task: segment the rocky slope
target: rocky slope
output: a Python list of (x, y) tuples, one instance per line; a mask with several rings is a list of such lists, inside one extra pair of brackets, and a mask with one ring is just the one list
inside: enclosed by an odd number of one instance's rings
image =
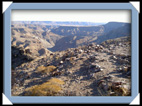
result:
[(100, 25), (101, 26), (60, 26), (57, 28), (51, 30), (51, 32), (56, 33), (54, 34), (58, 34), (64, 36), (72, 36), (70, 35), (75, 36), (73, 35), (79, 36), (83, 36), (96, 35), (97, 36), (103, 33), (104, 29), (104, 27)]
[[(71, 26), (73, 23), (70, 22), (70, 24), (67, 22), (61, 22), (60, 25), (53, 24), (48, 25), (46, 22), (40, 22), (32, 21), (26, 22), (20, 21), (22, 22), (12, 22), (12, 26), (11, 30), (12, 34), (11, 41), (13, 46), (18, 46), (26, 48), (30, 48), (32, 53), (37, 56), (39, 56), (43, 55), (37, 52), (41, 50), (39, 49), (45, 49), (46, 51), (50, 50), (51, 51), (60, 51), (65, 50), (68, 48), (75, 48), (79, 46), (88, 44), (94, 42), (98, 44), (102, 43), (104, 41), (109, 39), (113, 39), (125, 36), (130, 36), (131, 30), (131, 24), (118, 22), (110, 22), (106, 24), (102, 25), (100, 25), (94, 26), (96, 25), (89, 26), (85, 24), (85, 22), (82, 24), (86, 26), (79, 25), (81, 24), (79, 23), (75, 23), (73, 24), (78, 24), (75, 26)], [(67, 26), (62, 24), (66, 24), (68, 23), (69, 25)]]
[(26, 25), (26, 26), (22, 24), (17, 25), (17, 23), (15, 26), (15, 23), (13, 27), (12, 25), (11, 32), (12, 32), (11, 39), (11, 44), (12, 46), (16, 46), (24, 48), (25, 50), (28, 49), (29, 49), (32, 55), (35, 56), (47, 55), (50, 51), (46, 48), (52, 48), (55, 44), (55, 42), (61, 38), (62, 38), (62, 37), (51, 32), (47, 32), (50, 30), (51, 26), (39, 25)]
[(11, 53), (12, 52), (11, 54), (12, 58), (12, 69), (14, 69), (18, 66), (19, 66), (24, 63), (31, 61), (35, 59), (35, 57), (31, 56), (31, 52), (27, 49), (27, 50), (22, 49), (24, 48), (20, 48), (16, 46), (12, 46), (11, 50), (12, 49)]
[[(50, 49), (52, 51), (59, 51), (66, 50), (68, 48), (75, 48), (79, 46), (88, 44), (94, 42), (97, 44), (99, 44), (105, 41), (106, 40), (113, 39), (126, 36), (130, 36), (131, 30), (131, 25), (128, 23), (111, 22), (108, 23), (103, 25), (95, 26), (79, 26), (60, 26), (57, 28), (51, 30), (51, 32), (64, 36), (55, 43), (55, 46)], [(64, 46), (62, 43), (63, 41), (65, 44)]]
[(14, 97), (19, 95), (24, 96), (112, 96), (130, 96), (131, 94), (131, 53), (130, 55), (131, 46), (130, 37), (125, 37), (103, 42), (100, 46), (93, 43), (75, 48), (69, 48), (63, 51), (50, 53), (50, 56), (42, 56), (38, 57), (31, 61), (24, 63), (12, 70), (12, 88), (11, 92)]
[(131, 27), (130, 24), (119, 24), (121, 23), (117, 24), (120, 25), (115, 27), (115, 26), (112, 25), (112, 27), (114, 27), (113, 30), (110, 28), (109, 29), (109, 24), (105, 26), (108, 26), (107, 30), (104, 31), (104, 35), (103, 33), (100, 37), (99, 35), (98, 38), (94, 41), (99, 44), (107, 40), (112, 39), (113, 39), (126, 36), (130, 36), (131, 34), (130, 35), (131, 31)]

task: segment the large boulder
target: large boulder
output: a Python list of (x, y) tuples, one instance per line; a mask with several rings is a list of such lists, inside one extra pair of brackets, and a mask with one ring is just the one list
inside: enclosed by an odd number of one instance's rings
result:
[(24, 63), (32, 61), (34, 59), (31, 55), (26, 53), (26, 51), (22, 48), (20, 48), (16, 46), (12, 46), (12, 53), (11, 51), (12, 55), (12, 62), (11, 60), (12, 64), (12, 69), (14, 69), (18, 66), (19, 66)]

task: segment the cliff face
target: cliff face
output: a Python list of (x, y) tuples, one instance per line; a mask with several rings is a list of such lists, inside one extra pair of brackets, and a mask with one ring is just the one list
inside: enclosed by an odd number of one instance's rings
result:
[[(104, 25), (96, 26), (79, 27), (67, 26), (61, 26), (57, 28), (51, 30), (52, 32), (60, 35), (63, 36), (61, 39), (57, 40), (58, 41), (54, 44), (56, 45), (49, 50), (54, 51), (58, 51), (66, 50), (68, 48), (73, 48), (77, 47), (81, 45), (85, 45), (93, 42), (97, 44), (99, 44), (107, 40), (112, 39), (113, 39), (126, 36), (130, 36), (131, 30), (131, 24), (125, 23), (113, 22), (111, 22)], [(77, 39), (72, 39), (75, 38)], [(64, 45), (63, 43), (64, 41)]]
[(99, 44), (104, 41), (109, 39), (113, 39), (125, 36), (130, 36), (131, 30), (131, 24), (118, 22), (110, 22), (106, 24), (102, 25), (94, 26), (79, 26), (79, 23), (78, 26), (68, 26), (50, 25), (42, 24), (46, 22), (43, 22), (20, 22), (22, 23), (13, 24), (12, 27), (12, 36), (11, 41), (13, 46), (20, 46), (26, 48), (30, 48), (32, 53), (33, 53), (37, 56), (39, 56), (41, 55), (37, 52), (42, 48), (43, 48), (48, 51), (47, 49), (49, 49), (52, 51), (66, 50), (68, 48), (74, 48), (79, 46), (82, 45), (88, 44), (94, 42), (98, 44)]
[(17, 46), (12, 46), (12, 52), (11, 50), (12, 55), (11, 53), (12, 59), (12, 68), (14, 69), (24, 63), (26, 63), (33, 60), (34, 59), (31, 55), (31, 53), (29, 49), (25, 50), (21, 48), (15, 47)]
[(85, 36), (94, 35), (98, 36), (99, 34), (103, 33), (104, 27), (100, 25), (101, 26), (59, 26), (58, 28), (50, 30), (53, 31), (51, 32), (64, 36), (72, 36), (70, 35), (75, 36), (73, 35), (81, 36)]
[[(105, 33), (100, 36), (98, 36), (98, 38), (94, 41), (99, 44), (107, 40), (112, 39), (119, 38), (120, 37), (131, 36), (131, 25), (129, 24), (118, 24), (119, 26), (114, 27), (113, 31), (111, 28), (112, 27), (114, 26), (112, 25), (113, 26), (108, 25), (106, 26), (108, 26), (109, 30), (108, 32), (108, 28), (105, 32), (107, 33)], [(109, 27), (110, 26), (110, 29)]]

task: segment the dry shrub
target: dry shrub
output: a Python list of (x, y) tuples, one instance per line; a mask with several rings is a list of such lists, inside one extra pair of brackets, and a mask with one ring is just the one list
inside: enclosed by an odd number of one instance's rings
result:
[(64, 82), (56, 78), (53, 78), (48, 81), (40, 85), (36, 85), (26, 89), (25, 92), (26, 90), (25, 96), (55, 96), (60, 90), (61, 92), (61, 85), (65, 83)]
[(60, 58), (60, 56), (56, 56), (55, 59), (57, 62)]
[(46, 73), (47, 74), (55, 70), (56, 68), (57, 67), (50, 65), (52, 66), (46, 66), (48, 67), (43, 66), (39, 66), (36, 70), (37, 73)]
[(39, 72), (40, 72), (46, 69), (46, 67), (44, 66), (41, 66), (37, 67), (36, 71)]
[(25, 95), (26, 96), (53, 96), (62, 89), (60, 88), (62, 87), (53, 84), (45, 85), (47, 84), (44, 84), (40, 85), (36, 85), (25, 90), (27, 91)]
[(73, 60), (73, 57), (70, 57), (70, 62), (74, 61)]
[(55, 66), (48, 66), (44, 72), (46, 73), (54, 71), (56, 68)]
[(130, 90), (127, 90), (129, 89), (122, 87), (124, 86), (118, 87), (120, 86), (113, 86), (113, 84), (109, 83), (107, 83), (106, 87), (107, 85), (107, 89), (104, 89), (104, 85), (103, 87), (101, 83), (97, 88), (98, 91), (101, 96), (131, 96), (131, 94)]
[(130, 96), (131, 95), (129, 90), (123, 87), (121, 87), (117, 89), (114, 89), (114, 91), (117, 95), (118, 96)]
[(71, 51), (70, 56), (74, 56), (74, 53), (72, 52)]
[(47, 82), (45, 83), (50, 83), (54, 84), (63, 85), (64, 83), (65, 82), (56, 78), (53, 78), (51, 79)]

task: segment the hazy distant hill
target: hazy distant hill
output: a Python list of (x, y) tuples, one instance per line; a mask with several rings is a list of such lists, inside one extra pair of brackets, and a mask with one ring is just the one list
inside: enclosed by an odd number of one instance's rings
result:
[(103, 25), (104, 27), (104, 33), (107, 33), (112, 30), (116, 29), (120, 27), (122, 27), (126, 25), (130, 25), (129, 26), (131, 25), (129, 23), (117, 22), (109, 22)]
[(131, 34), (131, 24), (125, 23), (109, 23), (103, 26), (105, 27), (104, 30), (105, 28), (104, 34), (103, 34), (97, 38), (98, 39), (94, 41), (97, 43), (100, 43), (104, 41), (109, 39), (113, 39), (126, 36), (130, 36)]
[(72, 35), (75, 36), (73, 35), (79, 36), (83, 36), (94, 35), (98, 36), (98, 35), (103, 33), (104, 31), (104, 27), (100, 25), (101, 26), (60, 26), (57, 28), (51, 30), (52, 33), (53, 31), (53, 33), (65, 36), (69, 36)]
[(102, 25), (106, 23), (102, 23), (88, 22), (81, 22), (67, 21), (12, 21), (12, 24), (32, 24), (45, 25), (59, 25), (72, 26), (79, 26), (77, 25), (82, 26), (91, 26)]
[(101, 23), (97, 23), (79, 22), (61, 22), (43, 21), (17, 21), (12, 23), (11, 27), (12, 26), (11, 30), (12, 34), (12, 38), (11, 39), (12, 45), (19, 46), (21, 46), (25, 48), (31, 48), (31, 51), (37, 55), (39, 54), (34, 51), (38, 51), (42, 48), (46, 49), (50, 49), (52, 51), (57, 51), (64, 50), (68, 48), (73, 48), (77, 47), (81, 45), (85, 45), (93, 42), (98, 43), (98, 44), (106, 40), (111, 39), (117, 38), (125, 36), (129, 36), (131, 32), (131, 24), (127, 23), (115, 22), (110, 22), (106, 24), (100, 25)]
[[(96, 26), (83, 26), (79, 27), (71, 26), (60, 26), (56, 28), (51, 30), (54, 33), (58, 34), (65, 37), (57, 41), (54, 47), (49, 50), (55, 51), (58, 50), (64, 50), (68, 48), (74, 48), (79, 46), (82, 45), (94, 42), (98, 44), (99, 44), (104, 41), (109, 39), (113, 39), (125, 36), (130, 36), (131, 30), (131, 24), (127, 23), (114, 22), (110, 22), (104, 25)], [(72, 39), (75, 38), (77, 39)], [(63, 43), (64, 41), (64, 45)]]

